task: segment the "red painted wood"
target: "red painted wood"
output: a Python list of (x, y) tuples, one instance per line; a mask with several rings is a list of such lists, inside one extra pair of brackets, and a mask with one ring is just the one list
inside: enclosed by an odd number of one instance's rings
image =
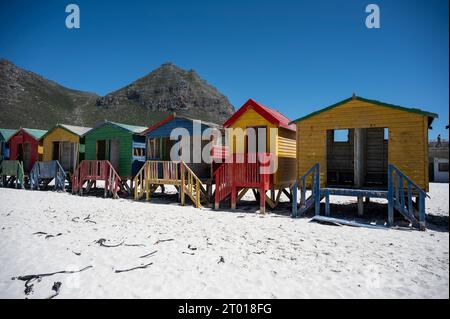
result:
[(13, 135), (9, 140), (10, 146), (10, 160), (19, 160), (19, 149), (20, 145), (27, 143), (31, 144), (30, 145), (30, 160), (28, 164), (24, 169), (25, 172), (30, 172), (34, 164), (38, 159), (38, 148), (39, 144), (38, 140), (28, 133), (23, 129), (21, 129)]
[(294, 131), (296, 131), (296, 124), (289, 124), (290, 120), (281, 113), (270, 108), (262, 105), (252, 99), (250, 99), (237, 111), (224, 123), (224, 127), (229, 127), (242, 115), (249, 109), (253, 109), (255, 111), (271, 123), (284, 128)]

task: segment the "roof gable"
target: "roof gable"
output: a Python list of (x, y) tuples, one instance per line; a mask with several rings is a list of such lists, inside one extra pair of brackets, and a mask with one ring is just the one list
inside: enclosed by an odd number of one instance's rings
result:
[(386, 103), (375, 100), (366, 99), (358, 96), (354, 96), (347, 99), (341, 101), (325, 108), (319, 110), (311, 113), (303, 117), (296, 119), (290, 123), (294, 123), (305, 120), (314, 116), (330, 110), (345, 104), (353, 100), (355, 100), (372, 104), (379, 106), (384, 107), (390, 108), (402, 111), (414, 113), (426, 116), (428, 116), (429, 120), (429, 124), (430, 126), (434, 118), (438, 118), (438, 115), (434, 113), (424, 111), (420, 109), (416, 108), (408, 108), (396, 105)]
[(13, 134), (12, 134), (8, 140), (19, 133), (19, 132), (23, 132), (29, 135), (33, 138), (37, 140), (39, 140), (42, 136), (46, 134), (48, 132), (45, 130), (34, 129), (24, 128), (20, 128)]
[(202, 131), (207, 128), (215, 128), (219, 129), (223, 128), (219, 125), (214, 123), (195, 119), (183, 116), (180, 116), (173, 114), (161, 121), (152, 125), (140, 134), (143, 135), (149, 135), (150, 132), (152, 135), (163, 134), (160, 136), (168, 136), (166, 131), (164, 128), (171, 129), (171, 128), (182, 127), (188, 128), (191, 134), (192, 132), (192, 124), (195, 120), (201, 122), (202, 126)]
[(139, 134), (144, 131), (146, 127), (137, 126), (120, 123), (110, 121), (106, 121), (104, 122), (99, 124), (84, 134), (85, 135), (87, 135), (102, 127), (106, 125), (114, 126), (115, 127), (126, 131), (130, 133), (131, 134)]
[(228, 127), (235, 123), (239, 117), (240, 117), (250, 109), (252, 109), (260, 115), (265, 119), (271, 123), (283, 128), (288, 129), (294, 131), (296, 130), (295, 126), (290, 123), (289, 119), (279, 112), (254, 101), (253, 99), (250, 99), (237, 111), (224, 123), (224, 127)]
[(12, 129), (0, 129), (0, 140), (5, 141), (9, 140), (10, 137), (15, 134), (16, 130)]
[(78, 136), (79, 137), (83, 137), (86, 133), (92, 129), (93, 128), (87, 127), (76, 126), (64, 124), (58, 124), (49, 130), (40, 138), (41, 140), (45, 138), (45, 137), (56, 129), (59, 128), (68, 131), (68, 132)]

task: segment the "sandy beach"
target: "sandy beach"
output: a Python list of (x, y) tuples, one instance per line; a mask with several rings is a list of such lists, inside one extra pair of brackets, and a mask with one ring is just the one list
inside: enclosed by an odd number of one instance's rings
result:
[[(309, 218), (292, 219), (287, 214), (271, 213), (260, 215), (253, 210), (215, 211), (207, 208), (201, 209), (157, 200), (149, 203), (122, 199), (116, 200), (54, 192), (0, 189), (0, 298), (47, 298), (55, 294), (53, 288), (55, 281), (61, 283), (58, 298), (449, 298), (449, 238), (448, 227), (432, 225), (424, 232), (406, 228), (388, 229), (374, 229), (325, 225), (311, 222)], [(439, 219), (448, 218), (449, 210), (448, 184), (431, 184), (430, 197), (427, 201), (427, 213)], [(25, 282), (12, 277), (63, 271), (78, 271), (85, 268), (83, 272), (57, 274), (28, 282), (28, 294), (25, 294)], [(332, 198), (332, 203), (341, 203), (338, 198)]]

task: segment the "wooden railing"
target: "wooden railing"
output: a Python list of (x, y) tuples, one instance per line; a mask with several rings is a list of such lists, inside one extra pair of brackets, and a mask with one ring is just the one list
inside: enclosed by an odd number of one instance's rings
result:
[(39, 189), (40, 185), (40, 181), (44, 179), (55, 179), (55, 188), (64, 191), (65, 187), (66, 174), (63, 168), (57, 160), (51, 161), (42, 161), (44, 162), (39, 161), (35, 163), (30, 173), (30, 189)]
[(181, 165), (181, 204), (184, 205), (184, 199), (185, 201), (184, 194), (186, 193), (194, 203), (197, 208), (202, 207), (202, 199), (206, 199), (206, 191), (200, 179), (196, 175), (189, 167), (185, 162), (181, 162), (180, 167)]
[[(425, 200), (427, 194), (421, 187), (416, 184), (405, 174), (397, 167), (393, 164), (389, 164), (388, 171), (388, 221), (389, 225), (393, 225), (394, 221), (394, 209), (396, 209), (415, 226), (417, 226), (421, 229), (425, 229), (426, 225)], [(418, 221), (414, 213), (416, 210), (413, 204), (413, 196), (417, 196), (418, 200), (418, 203), (416, 203), (419, 220)], [(405, 188), (406, 190), (406, 197), (405, 194)]]
[(215, 204), (216, 210), (219, 206), (219, 203), (228, 197), (232, 193), (234, 188), (257, 188), (263, 190), (267, 190), (270, 183), (270, 177), (272, 173), (270, 170), (271, 165), (273, 162), (273, 153), (237, 153), (229, 156), (225, 161), (214, 173), (216, 186), (215, 195)]
[[(291, 186), (292, 202), (292, 217), (300, 217), (307, 210), (313, 205), (315, 205), (315, 215), (320, 215), (320, 165), (321, 164), (317, 163), (313, 166)], [(306, 199), (307, 183), (307, 179), (311, 177), (311, 196)], [(298, 189), (300, 189), (300, 208), (298, 208)]]
[[(4, 187), (8, 186), (8, 182), (13, 180), (16, 188), (24, 188), (24, 175), (25, 177), (23, 163), (17, 160), (3, 160), (0, 164), (0, 186)], [(7, 179), (9, 175), (9, 180)]]
[(179, 187), (181, 204), (185, 205), (185, 195), (187, 194), (191, 199), (196, 207), (201, 207), (202, 200), (206, 199), (206, 192), (201, 181), (189, 167), (187, 164), (182, 161), (170, 161), (148, 160), (139, 171), (134, 178), (134, 199), (138, 200), (145, 196), (147, 201), (155, 189), (157, 185), (173, 185)]
[(90, 187), (89, 183), (99, 180), (103, 180), (105, 183), (104, 192), (105, 190), (105, 198), (108, 194), (113, 196), (114, 198), (118, 198), (119, 182), (120, 184), (120, 177), (110, 162), (106, 160), (83, 160), (77, 167), (74, 172), (72, 176), (72, 193), (78, 193), (82, 194), (83, 190), (83, 185), (88, 181), (88, 188)]

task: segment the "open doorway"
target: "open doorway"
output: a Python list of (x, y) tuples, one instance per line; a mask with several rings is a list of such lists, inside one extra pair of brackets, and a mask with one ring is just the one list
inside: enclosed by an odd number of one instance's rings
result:
[(120, 148), (120, 144), (119, 140), (113, 139), (115, 140), (110, 140), (109, 150), (109, 160), (112, 165), (117, 172), (119, 171), (119, 160)]
[(106, 151), (106, 140), (98, 140), (96, 144), (96, 159), (99, 160), (107, 160)]
[(349, 187), (386, 188), (388, 175), (388, 135), (389, 133), (387, 128), (362, 128), (352, 129), (327, 130), (327, 185), (330, 187)]

